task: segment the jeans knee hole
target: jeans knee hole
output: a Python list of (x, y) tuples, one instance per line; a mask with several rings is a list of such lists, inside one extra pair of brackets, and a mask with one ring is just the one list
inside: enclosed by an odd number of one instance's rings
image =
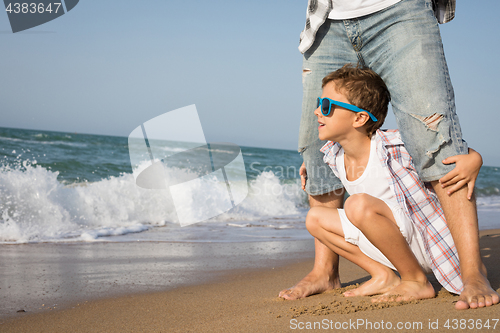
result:
[(427, 129), (437, 132), (439, 123), (443, 120), (444, 116), (440, 114), (436, 113), (426, 117), (420, 116), (421, 115), (412, 114), (412, 116), (419, 120), (423, 122)]

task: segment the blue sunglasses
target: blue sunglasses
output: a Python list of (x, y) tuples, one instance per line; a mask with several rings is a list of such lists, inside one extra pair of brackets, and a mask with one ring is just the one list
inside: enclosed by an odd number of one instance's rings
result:
[(317, 107), (321, 107), (321, 111), (324, 116), (326, 116), (330, 115), (331, 111), (332, 104), (335, 105), (342, 107), (351, 111), (358, 112), (365, 112), (369, 115), (370, 119), (374, 121), (376, 123), (377, 119), (373, 114), (366, 110), (360, 108), (351, 104), (346, 103), (337, 101), (327, 98), (322, 98), (318, 97), (317, 103)]

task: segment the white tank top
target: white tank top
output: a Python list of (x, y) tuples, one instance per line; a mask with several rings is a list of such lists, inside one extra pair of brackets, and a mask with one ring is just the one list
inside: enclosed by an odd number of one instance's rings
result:
[(388, 178), (388, 171), (383, 166), (378, 156), (377, 156), (375, 135), (373, 135), (371, 139), (370, 148), (370, 156), (366, 168), (361, 176), (357, 179), (353, 181), (347, 180), (344, 159), (344, 150), (340, 149), (336, 159), (337, 168), (341, 182), (342, 182), (347, 192), (351, 195), (361, 193), (365, 193), (377, 198), (384, 200), (387, 204), (398, 205), (398, 203), (394, 193), (390, 188)]
[(333, 8), (328, 17), (330, 19), (336, 19), (338, 20), (355, 18), (371, 14), (386, 8), (402, 0), (332, 0)]

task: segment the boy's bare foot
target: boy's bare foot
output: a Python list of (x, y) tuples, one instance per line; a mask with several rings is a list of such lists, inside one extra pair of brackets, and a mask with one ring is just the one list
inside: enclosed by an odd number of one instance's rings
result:
[(345, 297), (362, 296), (370, 296), (387, 292), (394, 288), (400, 284), (400, 279), (392, 271), (385, 276), (377, 276), (373, 277), (368, 281), (364, 283), (358, 288), (347, 291), (343, 294)]
[(500, 299), (498, 293), (493, 290), (489, 282), (485, 276), (481, 274), (473, 279), (468, 279), (468, 282), (464, 281), (464, 289), (460, 296), (459, 301), (455, 304), (455, 308), (459, 310), (489, 306), (499, 303)]
[(341, 287), (340, 279), (338, 277), (332, 280), (329, 275), (320, 275), (310, 272), (307, 276), (294, 286), (288, 289), (283, 290), (279, 293), (279, 297), (289, 300), (294, 300), (307, 297), (314, 294), (323, 293), (323, 292)]
[(385, 302), (406, 301), (422, 299), (431, 298), (435, 297), (435, 291), (430, 282), (406, 281), (402, 280), (400, 284), (394, 288), (384, 294), (377, 297), (372, 298), (372, 302)]

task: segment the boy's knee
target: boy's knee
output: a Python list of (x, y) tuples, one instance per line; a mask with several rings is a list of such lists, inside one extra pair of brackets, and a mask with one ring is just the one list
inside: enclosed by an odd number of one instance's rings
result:
[(369, 201), (370, 195), (363, 193), (351, 195), (347, 200), (344, 205), (345, 212), (348, 219), (352, 223), (359, 228), (364, 221), (368, 220), (373, 211), (372, 207), (370, 206)]

